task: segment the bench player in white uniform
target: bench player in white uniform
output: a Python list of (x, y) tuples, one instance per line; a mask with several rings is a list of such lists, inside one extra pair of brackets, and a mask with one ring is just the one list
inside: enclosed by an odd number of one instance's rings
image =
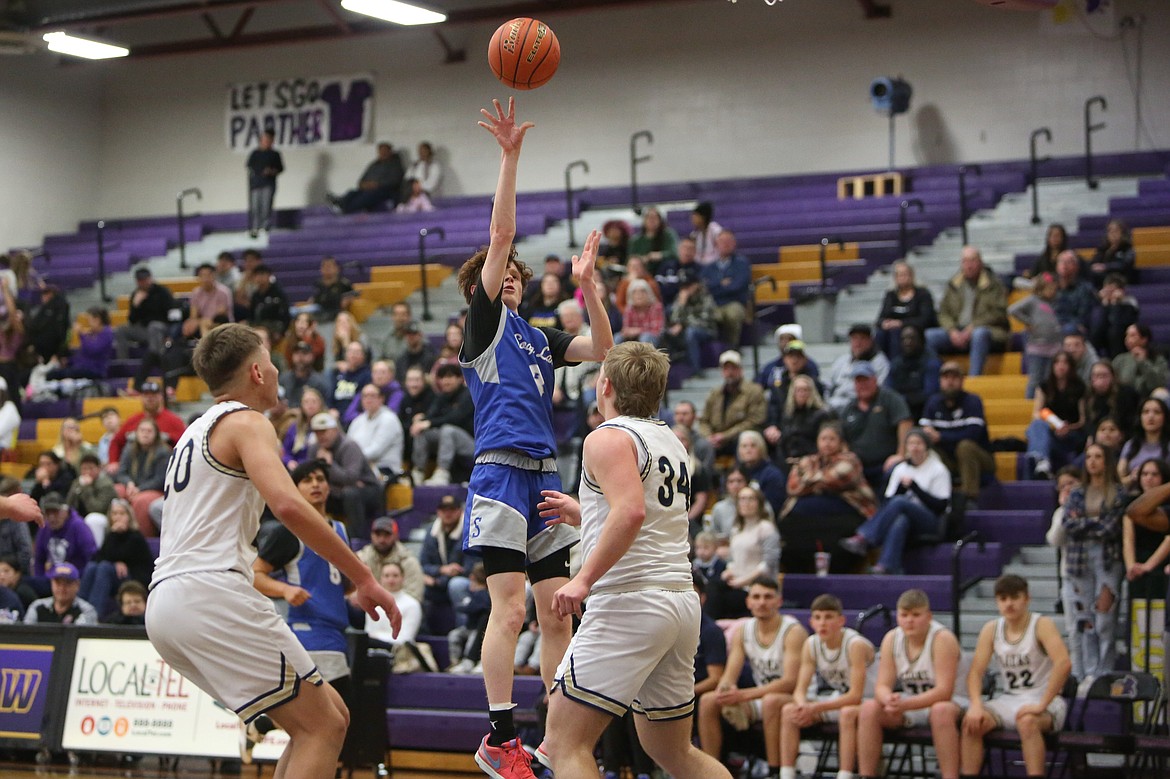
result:
[[(799, 672), (801, 651), (808, 634), (798, 620), (780, 613), (781, 597), (777, 578), (760, 577), (749, 586), (746, 602), (752, 617), (740, 625), (733, 635), (727, 664), (716, 688), (699, 698), (699, 728), (700, 746), (708, 754), (718, 759), (722, 756), (723, 730), (721, 720), (725, 718), (736, 728), (742, 730), (752, 723), (763, 721), (767, 761), (775, 768), (779, 765), (780, 712), (785, 704), (791, 701)], [(749, 665), (756, 686), (740, 689), (737, 685), (745, 660)]]
[(348, 712), (338, 693), (322, 679), (311, 658), (268, 599), (252, 587), (256, 549), (252, 546), (265, 502), (288, 528), (356, 585), (353, 601), (371, 615), (381, 605), (397, 632), (401, 618), (392, 596), (375, 581), (370, 571), (297, 490), (280, 458), (275, 428), (261, 413), (277, 404), (278, 373), (258, 335), (242, 324), (225, 324), (204, 335), (193, 357), (194, 367), (217, 401), (177, 442), (166, 471), (160, 555), (156, 563), (146, 615), (147, 634), (161, 657), (183, 676), (239, 714), (246, 723), (266, 712), (291, 738), (275, 769), (275, 778), (298, 777), (332, 778), (348, 724)]
[(588, 595), (588, 609), (555, 675), (543, 751), (550, 757), (557, 779), (596, 779), (598, 773), (592, 750), (610, 720), (633, 708), (640, 742), (648, 755), (677, 779), (730, 779), (729, 771), (690, 742), (694, 704), (694, 660), (699, 638), (700, 603), (693, 589), (688, 552), (689, 456), (668, 426), (654, 417), (665, 393), (669, 360), (647, 343), (627, 342), (610, 350), (597, 377), (597, 405), (606, 422), (585, 439), (580, 507), (560, 492), (548, 491), (541, 505), (544, 516), (560, 515), (554, 522), (581, 522), (584, 558), (578, 574), (554, 594), (554, 607), (562, 620), (582, 613), (582, 603)]
[[(782, 708), (780, 746), (781, 766), (778, 776), (782, 779), (794, 779), (801, 729), (822, 722), (837, 722), (842, 708), (859, 705), (865, 696), (872, 694), (875, 649), (872, 643), (853, 629), (844, 627), (846, 620), (840, 600), (833, 595), (821, 594), (811, 604), (810, 626), (813, 631), (802, 648), (800, 672), (792, 701)], [(839, 737), (839, 779), (850, 779), (856, 756), (856, 730), (841, 727)], [(815, 676), (831, 692), (809, 699), (808, 693)]]
[[(959, 720), (966, 705), (965, 690), (966, 675), (962, 670), (962, 653), (958, 640), (952, 632), (933, 619), (927, 595), (918, 588), (902, 593), (897, 604), (897, 627), (886, 634), (880, 649), (878, 674), (873, 697), (862, 704), (857, 715), (858, 745), (858, 772), (861, 777), (877, 777), (882, 753), (883, 730), (930, 726), (942, 779), (959, 779)], [(843, 713), (841, 726), (846, 727), (846, 718)], [(902, 692), (894, 692), (896, 682)]]
[[(961, 748), (961, 769), (964, 777), (981, 773), (984, 756), (983, 737), (990, 731), (1001, 728), (1018, 730), (1027, 776), (1038, 777), (1046, 774), (1044, 733), (1060, 730), (1065, 721), (1067, 705), (1061, 693), (1071, 671), (1071, 661), (1063, 639), (1051, 619), (1031, 612), (1027, 581), (1021, 577), (1009, 574), (1000, 577), (995, 583), (995, 595), (1000, 617), (985, 624), (980, 633), (967, 683), (971, 703), (963, 721)], [(984, 675), (993, 656), (999, 667), (999, 696), (985, 702), (981, 696)]]

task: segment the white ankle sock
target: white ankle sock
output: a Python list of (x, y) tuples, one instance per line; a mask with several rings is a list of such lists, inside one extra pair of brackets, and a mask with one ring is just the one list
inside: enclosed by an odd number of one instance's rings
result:
[(839, 770), (836, 775), (836, 779), (854, 779), (854, 773), (850, 771)]
[(780, 767), (780, 779), (796, 779), (796, 771), (795, 767)]

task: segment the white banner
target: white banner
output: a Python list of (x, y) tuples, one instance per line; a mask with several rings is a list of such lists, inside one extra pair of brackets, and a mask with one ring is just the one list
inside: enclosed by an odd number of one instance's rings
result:
[(276, 148), (317, 147), (329, 145), (373, 142), (374, 80), (370, 73), (338, 76), (300, 77), (233, 84), (228, 87), (225, 128), (227, 145), (234, 151), (244, 152), (255, 148), (263, 131), (267, 129), (274, 133)]
[(137, 639), (80, 638), (78, 642), (67, 706), (62, 744), (64, 749), (232, 758), (240, 755), (241, 721), (234, 712), (224, 707), (179, 674), (162, 660), (149, 641)]

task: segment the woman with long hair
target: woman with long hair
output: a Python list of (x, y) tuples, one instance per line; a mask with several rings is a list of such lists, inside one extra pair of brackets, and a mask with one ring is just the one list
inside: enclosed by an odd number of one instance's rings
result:
[(900, 260), (892, 265), (892, 287), (885, 294), (878, 316), (875, 329), (875, 342), (879, 349), (892, 359), (901, 353), (900, 333), (904, 325), (915, 325), (923, 332), (937, 325), (937, 317), (933, 299), (928, 289), (917, 285), (914, 271), (910, 264)]
[(159, 434), (159, 428), (154, 420), (144, 417), (137, 425), (134, 441), (128, 443), (123, 450), (116, 479), (125, 499), (129, 500), (139, 527), (145, 536), (157, 536), (159, 532), (149, 514), (150, 503), (162, 496), (166, 468), (171, 449)]
[(1126, 438), (1131, 435), (1137, 419), (1140, 399), (1137, 393), (1132, 387), (1122, 384), (1118, 381), (1112, 363), (1107, 360), (1099, 360), (1091, 366), (1087, 399), (1087, 429), (1094, 429), (1101, 419), (1108, 416), (1116, 420)]
[(53, 452), (70, 465), (75, 471), (79, 471), (80, 461), (83, 455), (91, 453), (96, 454), (96, 449), (83, 440), (80, 421), (73, 417), (68, 417), (62, 420), (57, 443), (52, 448)]
[(736, 494), (736, 512), (729, 541), (730, 550), (726, 568), (719, 579), (708, 584), (708, 614), (717, 619), (747, 616), (746, 593), (751, 581), (760, 576), (777, 577), (781, 550), (780, 538), (771, 509), (762, 491), (747, 485)]
[(1079, 376), (1071, 356), (1063, 350), (1054, 357), (1046, 381), (1035, 390), (1033, 418), (1026, 431), (1027, 451), (1033, 462), (1033, 472), (1037, 478), (1051, 478), (1053, 472), (1082, 450), (1085, 441), (1086, 407), (1086, 386)]
[(366, 353), (367, 363), (369, 359), (369, 347), (363, 334), (362, 329), (353, 315), (343, 310), (337, 316), (334, 323), (334, 330), (332, 338), (332, 361), (337, 371), (345, 370), (347, 346), (352, 342), (359, 342)]
[[(1129, 582), (1131, 600), (1146, 600), (1145, 609), (1148, 614), (1151, 609), (1149, 601), (1162, 600), (1166, 597), (1168, 580), (1164, 566), (1170, 555), (1170, 536), (1135, 524), (1127, 514), (1123, 519), (1122, 540), (1122, 554), (1126, 578)], [(1170, 482), (1170, 464), (1161, 459), (1152, 459), (1144, 462), (1138, 470), (1138, 494), (1142, 494), (1156, 487)]]
[(1126, 328), (1124, 339), (1126, 351), (1114, 357), (1112, 363), (1119, 382), (1132, 386), (1140, 397), (1145, 397), (1157, 389), (1166, 387), (1170, 374), (1170, 363), (1165, 355), (1152, 344), (1152, 329), (1144, 323), (1135, 323)]
[(109, 528), (99, 550), (84, 570), (79, 593), (80, 597), (93, 605), (99, 616), (103, 617), (111, 611), (114, 605), (113, 595), (123, 581), (131, 579), (149, 586), (153, 568), (153, 557), (148, 544), (137, 523), (130, 503), (126, 499), (117, 498), (112, 501), (108, 512)]
[(282, 443), (282, 459), (290, 471), (306, 458), (310, 444), (315, 444), (315, 437), (310, 428), (311, 417), (327, 409), (323, 395), (315, 388), (306, 386), (303, 390), (296, 420), (289, 426)]
[(291, 335), (284, 339), (283, 353), (287, 364), (291, 366), (293, 361), (293, 353), (299, 343), (307, 343), (311, 348), (313, 356), (313, 370), (321, 372), (324, 368), (326, 343), (318, 328), (316, 319), (311, 313), (301, 312), (293, 319)]
[(639, 258), (630, 258), (626, 265), (626, 273), (618, 283), (615, 292), (615, 299), (617, 307), (624, 311), (629, 303), (628, 297), (630, 285), (639, 280), (644, 281), (649, 287), (654, 299), (661, 302), (663, 298), (661, 288), (657, 281), (649, 271), (645, 263)]
[(824, 423), (834, 418), (835, 414), (827, 405), (817, 388), (815, 380), (803, 373), (792, 378), (777, 429), (776, 453), (784, 471), (795, 460), (816, 452), (818, 434)]
[(951, 496), (952, 480), (950, 472), (932, 448), (928, 437), (922, 429), (914, 428), (905, 433), (903, 449), (907, 458), (894, 467), (887, 482), (885, 505), (872, 517), (860, 526), (852, 537), (842, 539), (839, 544), (848, 552), (864, 557), (871, 547), (881, 547), (881, 556), (870, 572), (877, 574), (901, 574), (903, 553), (907, 542), (918, 536), (942, 537), (944, 519)]
[(667, 224), (658, 208), (650, 207), (645, 210), (640, 231), (631, 241), (629, 248), (630, 259), (639, 258), (645, 265), (652, 275), (663, 261), (677, 258), (677, 233)]
[(1056, 275), (1056, 258), (1063, 252), (1070, 248), (1066, 229), (1062, 224), (1052, 223), (1047, 228), (1044, 247), (1030, 269), (1024, 271), (1023, 275), (1026, 279), (1031, 279), (1046, 273)]
[(1092, 444), (1086, 450), (1084, 477), (1081, 484), (1069, 494), (1062, 523), (1066, 540), (1063, 591), (1064, 616), (1074, 676), (1081, 679), (1114, 670), (1116, 655), (1116, 627), (1122, 574), (1122, 521), (1127, 503), (1126, 492), (1116, 476), (1113, 454), (1100, 445)]
[(786, 481), (784, 473), (769, 459), (765, 442), (763, 437), (757, 430), (745, 430), (739, 434), (736, 444), (737, 467), (747, 476), (749, 483), (758, 487), (766, 497), (772, 511), (775, 515), (783, 506), (786, 498)]
[(1118, 466), (1118, 474), (1124, 485), (1131, 489), (1136, 486), (1138, 478), (1138, 470), (1145, 461), (1152, 459), (1166, 460), (1170, 455), (1170, 408), (1160, 399), (1152, 397), (1142, 402), (1138, 417), (1138, 428), (1134, 435), (1122, 448)]
[(1110, 273), (1118, 273), (1124, 276), (1128, 283), (1134, 283), (1136, 279), (1136, 257), (1127, 223), (1120, 219), (1112, 219), (1107, 223), (1105, 236), (1089, 263), (1089, 277), (1096, 287), (1100, 288), (1106, 275)]

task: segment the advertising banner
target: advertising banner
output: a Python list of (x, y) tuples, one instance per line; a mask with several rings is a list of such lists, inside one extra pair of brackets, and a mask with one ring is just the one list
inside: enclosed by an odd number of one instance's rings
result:
[(374, 103), (374, 77), (369, 73), (338, 76), (297, 77), (233, 84), (228, 87), (225, 123), (225, 136), (229, 148), (239, 153), (257, 147), (262, 131), (273, 131), (275, 148), (317, 147), (340, 144), (372, 142)]
[[(15, 630), (0, 645), (0, 744), (35, 746), (40, 742), (49, 687), (50, 672), (55, 646), (47, 643), (16, 643), (17, 634)], [(44, 636), (37, 636), (36, 640), (43, 641)]]
[(167, 754), (230, 758), (240, 756), (241, 723), (238, 717), (185, 679), (160, 658), (149, 641), (141, 639), (79, 638), (67, 700), (62, 746), (66, 750), (108, 751), (154, 754)]

